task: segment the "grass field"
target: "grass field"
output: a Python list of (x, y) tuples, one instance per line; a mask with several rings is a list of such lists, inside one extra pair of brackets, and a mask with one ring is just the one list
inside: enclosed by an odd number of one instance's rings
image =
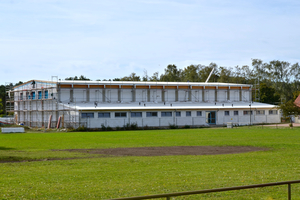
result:
[[(243, 128), (227, 129), (223, 128), (158, 130), (136, 131), (90, 132), (72, 132), (5, 134), (0, 134), (0, 161), (25, 161), (19, 162), (0, 163), (0, 199), (105, 199), (166, 193), (207, 189), (292, 180), (300, 180), (300, 128), (291, 129), (253, 128)], [(155, 146), (244, 146), (267, 147), (269, 151), (262, 151), (238, 154), (185, 156), (167, 156), (139, 157), (135, 156), (121, 157), (101, 157), (95, 154), (80, 153), (52, 150), (71, 149), (84, 149), (130, 147), (151, 147)], [(204, 195), (178, 197), (173, 199), (264, 199), (268, 200), (275, 199), (287, 199), (287, 186), (282, 186), (231, 192), (226, 192)], [(300, 184), (294, 184), (292, 188), (293, 199), (300, 199)], [(67, 160), (48, 160), (56, 158)], [(41, 161), (29, 162), (33, 160)]]

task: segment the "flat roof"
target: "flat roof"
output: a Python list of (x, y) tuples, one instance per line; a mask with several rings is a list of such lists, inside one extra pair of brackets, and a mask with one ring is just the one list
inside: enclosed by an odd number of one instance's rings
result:
[(57, 82), (60, 84), (73, 84), (77, 85), (83, 84), (96, 85), (168, 85), (172, 86), (183, 85), (200, 86), (198, 85), (205, 86), (241, 86), (250, 87), (253, 85), (249, 84), (242, 84), (230, 83), (210, 82), (207, 83), (203, 82), (161, 82), (141, 81), (87, 81), (69, 80), (61, 80)]
[(216, 103), (212, 102), (172, 102), (161, 103), (149, 102), (144, 102), (138, 103), (140, 102), (124, 103), (97, 103), (97, 107), (92, 101), (88, 103), (68, 103), (70, 104), (62, 103), (60, 104), (66, 107), (83, 111), (104, 111), (127, 110), (228, 110), (241, 109), (245, 109), (249, 110), (251, 104), (251, 109), (255, 110), (256, 109), (272, 109), (272, 108), (276, 109), (277, 106), (269, 104), (254, 102), (250, 104), (250, 102), (223, 102), (225, 103), (219, 102)]

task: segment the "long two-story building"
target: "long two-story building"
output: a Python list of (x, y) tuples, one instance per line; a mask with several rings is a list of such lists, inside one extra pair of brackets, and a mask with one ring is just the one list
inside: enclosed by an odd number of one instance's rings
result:
[(194, 126), (221, 125), (230, 122), (240, 125), (245, 125), (263, 123), (280, 123), (280, 111), (273, 105), (256, 102), (252, 102), (252, 85), (243, 84), (221, 83), (185, 82), (132, 82), (110, 81), (50, 81), (32, 80), (8, 90), (8, 110), (15, 113), (15, 123), (21, 123), (28, 126), (37, 127), (73, 127), (84, 126), (88, 128), (100, 128), (103, 126), (116, 128), (135, 124), (140, 127), (150, 126), (155, 127), (166, 127), (170, 125), (185, 126)]

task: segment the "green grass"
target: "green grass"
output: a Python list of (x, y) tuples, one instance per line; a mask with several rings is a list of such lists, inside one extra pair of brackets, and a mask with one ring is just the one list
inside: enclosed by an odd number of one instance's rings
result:
[[(73, 158), (78, 157), (81, 159), (28, 162), (22, 162), (0, 163), (0, 199), (104, 199), (155, 194), (207, 189), (292, 180), (300, 179), (300, 129), (277, 129), (253, 127), (231, 129), (184, 129), (140, 131), (128, 131), (67, 133), (63, 132), (47, 133), (0, 134), (0, 160), (23, 161), (41, 160), (59, 158)], [(269, 151), (254, 152), (238, 154), (193, 156), (124, 157), (100, 157), (96, 155), (63, 151), (52, 151), (62, 149), (81, 149), (154, 146), (245, 146), (268, 147)], [(179, 197), (173, 199), (287, 199), (287, 186), (282, 186), (274, 187), (193, 196)], [(300, 199), (300, 184), (292, 185), (293, 199)]]

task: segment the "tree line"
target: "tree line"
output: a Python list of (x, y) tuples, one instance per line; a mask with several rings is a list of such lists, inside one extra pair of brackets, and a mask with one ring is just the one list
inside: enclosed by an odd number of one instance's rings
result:
[[(212, 70), (214, 70), (210, 79), (209, 82), (236, 83), (239, 84), (250, 84), (255, 86), (253, 87), (260, 90), (253, 91), (253, 101), (258, 101), (264, 103), (269, 103), (279, 105), (283, 108), (285, 116), (293, 112), (300, 114), (293, 103), (295, 99), (299, 94), (300, 86), (300, 66), (298, 63), (292, 64), (285, 61), (274, 60), (269, 62), (264, 62), (259, 59), (252, 59), (252, 65), (251, 67), (247, 65), (241, 66), (229, 67), (219, 66), (215, 63), (211, 63), (208, 65), (197, 64), (197, 65), (192, 64), (180, 70), (175, 64), (170, 64), (165, 68), (163, 73), (155, 72), (152, 76), (148, 76), (147, 72), (145, 71), (142, 77), (133, 72), (127, 76), (112, 79), (103, 79), (102, 81), (144, 81), (167, 82), (205, 82)], [(5, 90), (5, 86), (1, 85), (0, 88), (0, 114), (5, 112), (5, 104), (4, 100)], [(82, 75), (81, 76), (69, 77), (65, 78), (65, 80), (92, 80)], [(100, 78), (95, 81), (101, 81)]]

